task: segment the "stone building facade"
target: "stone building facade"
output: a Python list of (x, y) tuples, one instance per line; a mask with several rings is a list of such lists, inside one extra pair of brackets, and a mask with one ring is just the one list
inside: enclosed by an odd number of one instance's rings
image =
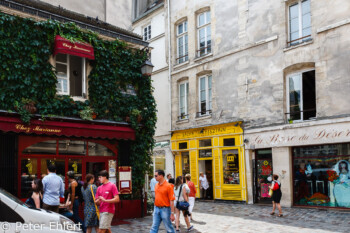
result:
[[(298, 205), (307, 206), (340, 207), (350, 207), (348, 200), (340, 197), (349, 190), (339, 185), (328, 173), (336, 173), (339, 182), (342, 178), (342, 174), (347, 176), (343, 181), (348, 183), (349, 159), (348, 145), (349, 141), (349, 114), (348, 105), (350, 97), (349, 90), (349, 65), (346, 58), (350, 55), (348, 34), (350, 20), (348, 15), (349, 3), (341, 1), (286, 0), (276, 1), (250, 1), (246, 0), (230, 1), (170, 1), (171, 39), (172, 89), (172, 148), (176, 153), (176, 174), (182, 175), (185, 168), (190, 171), (198, 188), (198, 172), (206, 172), (212, 183), (213, 191), (209, 198), (245, 201), (249, 203), (270, 201), (267, 195), (269, 182), (267, 178), (271, 173), (279, 174), (283, 193), (282, 204), (286, 206)], [(182, 36), (187, 34), (187, 45), (179, 45)], [(226, 145), (222, 138), (235, 139)], [(239, 157), (239, 165), (231, 161)], [(341, 165), (345, 167), (343, 172), (336, 167)], [(186, 46), (185, 53), (178, 53)], [(186, 55), (184, 60), (178, 55)], [(229, 130), (226, 125), (232, 124)]]

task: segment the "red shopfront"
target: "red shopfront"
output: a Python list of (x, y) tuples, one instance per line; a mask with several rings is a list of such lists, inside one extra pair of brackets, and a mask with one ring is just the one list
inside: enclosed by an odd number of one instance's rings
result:
[[(0, 116), (0, 130), (3, 136), (2, 139), (9, 137), (14, 137), (16, 141), (15, 157), (16, 155), (16, 168), (9, 171), (17, 174), (17, 181), (11, 181), (15, 184), (17, 196), (22, 199), (26, 198), (31, 187), (31, 181), (37, 178), (42, 179), (47, 173), (47, 167), (51, 162), (56, 165), (57, 173), (64, 181), (66, 190), (68, 187), (68, 182), (67, 171), (74, 171), (78, 180), (84, 181), (86, 174), (90, 173), (96, 176), (96, 182), (98, 182), (97, 176), (98, 172), (105, 169), (110, 172), (110, 181), (117, 183), (118, 153), (118, 149), (123, 143), (131, 141), (135, 139), (135, 132), (128, 124), (111, 122), (97, 121), (86, 121), (70, 119), (58, 119), (42, 121), (38, 119), (32, 120), (30, 125), (24, 125), (18, 117), (11, 114), (6, 116)], [(126, 206), (123, 201), (117, 204), (116, 217), (119, 218), (141, 217), (141, 203), (139, 199), (133, 203), (133, 201), (127, 201), (129, 208), (132, 207), (134, 215), (123, 210)], [(123, 156), (129, 156), (124, 150)], [(5, 155), (0, 154), (0, 157)]]

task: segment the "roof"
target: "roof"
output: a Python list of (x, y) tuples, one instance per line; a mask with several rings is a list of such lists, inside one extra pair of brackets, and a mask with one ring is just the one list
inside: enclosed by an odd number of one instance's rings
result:
[(80, 27), (84, 29), (88, 29), (107, 36), (120, 39), (128, 42), (138, 44), (144, 46), (148, 46), (148, 43), (142, 40), (142, 36), (132, 32), (125, 29), (120, 28), (103, 21), (75, 12), (59, 7), (37, 0), (1, 0), (0, 4), (6, 7), (11, 8), (17, 11), (21, 11), (25, 13), (37, 16), (43, 18), (55, 20), (62, 22), (74, 22)]

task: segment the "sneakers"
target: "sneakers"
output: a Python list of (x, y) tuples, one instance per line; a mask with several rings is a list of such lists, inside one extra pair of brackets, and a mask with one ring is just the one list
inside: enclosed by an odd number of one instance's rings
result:
[(188, 232), (192, 231), (194, 227), (192, 226), (194, 225), (190, 226), (187, 230), (187, 232)]

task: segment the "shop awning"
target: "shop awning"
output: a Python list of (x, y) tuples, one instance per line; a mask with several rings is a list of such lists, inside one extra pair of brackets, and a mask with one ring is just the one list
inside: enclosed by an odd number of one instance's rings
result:
[(4, 116), (0, 116), (0, 131), (30, 134), (45, 135), (50, 135), (72, 137), (95, 138), (112, 139), (135, 140), (135, 132), (130, 126), (126, 125), (107, 125), (99, 123), (93, 122), (83, 122), (55, 121), (48, 120), (44, 121), (33, 119), (30, 125), (26, 125), (21, 121), (19, 117)]
[(77, 42), (74, 43), (58, 35), (55, 38), (54, 56), (59, 53), (66, 54), (68, 54), (76, 56), (83, 57), (87, 58), (91, 60), (94, 60), (94, 51), (93, 47), (89, 44), (85, 43)]

